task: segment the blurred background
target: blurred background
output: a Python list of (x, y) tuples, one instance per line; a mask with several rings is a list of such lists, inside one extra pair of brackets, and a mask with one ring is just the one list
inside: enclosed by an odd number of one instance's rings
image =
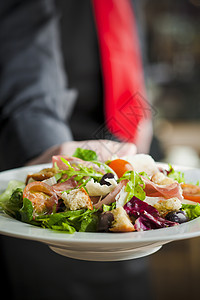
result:
[(178, 164), (182, 164), (194, 167), (199, 167), (200, 141), (199, 137), (200, 129), (200, 84), (199, 86), (200, 72), (199, 66), (200, 60), (200, 37), (199, 33), (200, 23), (200, 0), (169, 0), (165, 1), (153, 0), (134, 1), (138, 12), (138, 22), (139, 26), (143, 52), (143, 58), (149, 99), (153, 107), (154, 127), (155, 137), (159, 141), (162, 153), (160, 158), (165, 161)]
[[(180, 165), (182, 164), (191, 167), (200, 167), (200, 70), (199, 66), (200, 60), (200, 36), (199, 32), (200, 24), (200, 0), (169, 0), (165, 1), (155, 0), (141, 0), (133, 2), (136, 8), (141, 42), (143, 51), (143, 57), (148, 95), (151, 102), (154, 122), (154, 141), (152, 147), (152, 154), (155, 159)], [(197, 238), (189, 240), (176, 242), (166, 245), (158, 252), (150, 257), (152, 286), (154, 291), (155, 299), (195, 299), (199, 298), (199, 282), (198, 278), (200, 267), (200, 239)]]

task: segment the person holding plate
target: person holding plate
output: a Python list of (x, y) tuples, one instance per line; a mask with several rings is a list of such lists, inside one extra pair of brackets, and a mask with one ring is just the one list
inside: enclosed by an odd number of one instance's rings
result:
[[(151, 108), (147, 100), (135, 18), (130, 0), (86, 0), (50, 1), (40, 0), (8, 0), (0, 4), (0, 60), (1, 64), (0, 107), (0, 170), (28, 165), (49, 162), (53, 154), (72, 154), (78, 146), (95, 150), (101, 159), (105, 160), (114, 155), (134, 155), (137, 151), (148, 153), (152, 137)], [(119, 299), (127, 297), (140, 296), (140, 300), (151, 296), (149, 287), (147, 261), (143, 259), (124, 262), (104, 262), (100, 263), (79, 261), (59, 256), (50, 251), (46, 246), (39, 243), (1, 237), (3, 250), (4, 263), (10, 282), (10, 288), (15, 299), (35, 299), (85, 299)], [(62, 20), (56, 8), (56, 3), (62, 12)]]

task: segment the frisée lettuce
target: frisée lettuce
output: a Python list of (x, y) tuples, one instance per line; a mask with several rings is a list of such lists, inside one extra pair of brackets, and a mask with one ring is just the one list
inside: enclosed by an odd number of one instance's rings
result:
[(191, 220), (192, 220), (198, 217), (200, 217), (200, 205), (198, 202), (196, 205), (186, 204), (182, 204), (182, 210), (185, 211), (190, 221)]

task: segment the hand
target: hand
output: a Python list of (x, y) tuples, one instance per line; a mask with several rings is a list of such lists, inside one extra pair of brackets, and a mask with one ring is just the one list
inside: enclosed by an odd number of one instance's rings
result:
[(43, 153), (39, 156), (29, 161), (26, 165), (30, 165), (46, 163), (51, 162), (51, 157), (54, 155), (63, 155), (72, 156), (77, 147), (94, 150), (97, 154), (100, 161), (105, 161), (111, 158), (115, 155), (119, 157), (127, 155), (135, 155), (137, 151), (135, 144), (131, 143), (116, 142), (108, 140), (88, 140), (84, 141), (74, 141), (66, 142), (60, 145), (56, 145), (48, 149)]

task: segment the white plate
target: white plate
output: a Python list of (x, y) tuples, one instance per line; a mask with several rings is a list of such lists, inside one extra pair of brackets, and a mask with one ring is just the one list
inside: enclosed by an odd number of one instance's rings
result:
[[(41, 228), (18, 221), (10, 217), (3, 213), (0, 213), (0, 233), (5, 235), (20, 238), (39, 241), (45, 243), (54, 251), (62, 255), (77, 259), (99, 261), (111, 261), (132, 259), (149, 255), (159, 250), (161, 246), (172, 241), (200, 236), (200, 217), (194, 220), (174, 227), (160, 229), (141, 232), (123, 233), (79, 233), (77, 232), (73, 234), (60, 233), (47, 229)], [(38, 165), (40, 166), (25, 167), (11, 170), (0, 173), (0, 192), (7, 187), (7, 183), (12, 179), (25, 180), (26, 176), (28, 173), (37, 171), (50, 165)], [(200, 169), (188, 170), (180, 166), (179, 169), (184, 169), (185, 175), (187, 182), (191, 181), (195, 182), (200, 179)]]

